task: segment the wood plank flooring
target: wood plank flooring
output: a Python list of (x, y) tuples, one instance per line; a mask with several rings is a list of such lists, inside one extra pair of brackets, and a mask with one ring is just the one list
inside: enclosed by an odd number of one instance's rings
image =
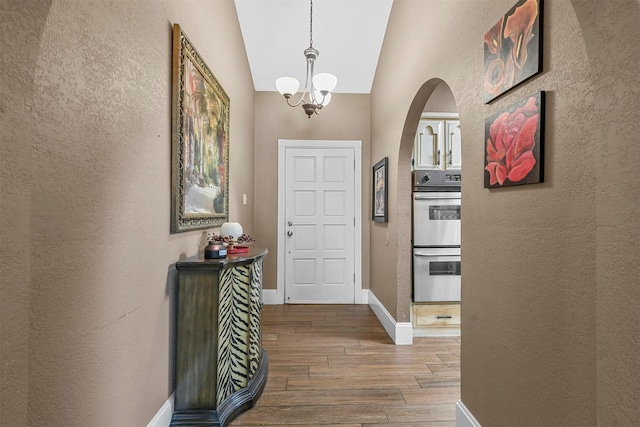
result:
[(460, 397), (460, 341), (458, 337), (434, 338), (414, 338), (414, 346), (395, 346), (371, 310), (367, 305), (279, 305), (263, 307), (263, 345), (269, 356), (269, 371), (267, 385), (257, 405), (234, 420), (230, 427), (269, 426), (306, 427), (313, 426), (336, 427), (450, 427), (455, 425), (455, 403)]

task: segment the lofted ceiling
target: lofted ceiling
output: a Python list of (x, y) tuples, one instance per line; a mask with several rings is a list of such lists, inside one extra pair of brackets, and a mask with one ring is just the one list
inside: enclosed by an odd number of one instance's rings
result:
[[(393, 0), (313, 0), (313, 47), (320, 52), (315, 65), (315, 73), (328, 72), (337, 76), (338, 82), (334, 93), (370, 93), (377, 64)], [(293, 76), (304, 84), (306, 64), (303, 52), (309, 45), (310, 0), (234, 0), (256, 92), (257, 91), (275, 91), (275, 79), (284, 76)]]

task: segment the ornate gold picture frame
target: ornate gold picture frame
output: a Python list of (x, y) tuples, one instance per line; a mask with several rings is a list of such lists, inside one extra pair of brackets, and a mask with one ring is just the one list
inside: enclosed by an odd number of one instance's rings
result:
[(229, 98), (178, 24), (173, 25), (172, 106), (172, 172), (171, 195), (172, 200), (171, 221), (171, 232), (174, 233), (219, 226), (228, 220), (229, 141)]

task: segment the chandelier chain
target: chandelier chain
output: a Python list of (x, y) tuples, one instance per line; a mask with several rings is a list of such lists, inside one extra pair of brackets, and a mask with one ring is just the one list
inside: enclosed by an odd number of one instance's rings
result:
[(313, 45), (313, 37), (312, 33), (313, 27), (313, 0), (310, 0), (310, 30), (309, 34), (310, 38), (310, 46), (312, 49)]

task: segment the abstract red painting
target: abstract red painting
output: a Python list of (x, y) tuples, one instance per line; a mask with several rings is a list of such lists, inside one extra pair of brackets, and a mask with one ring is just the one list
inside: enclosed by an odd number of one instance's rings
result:
[(498, 21), (484, 36), (484, 78), (483, 82), (484, 102), (488, 103), (505, 92), (542, 71), (542, 0), (521, 0), (503, 16)]
[(544, 92), (538, 92), (501, 112), (490, 117), (485, 122), (485, 173), (484, 188), (502, 187), (543, 182), (543, 171), (544, 113)]

